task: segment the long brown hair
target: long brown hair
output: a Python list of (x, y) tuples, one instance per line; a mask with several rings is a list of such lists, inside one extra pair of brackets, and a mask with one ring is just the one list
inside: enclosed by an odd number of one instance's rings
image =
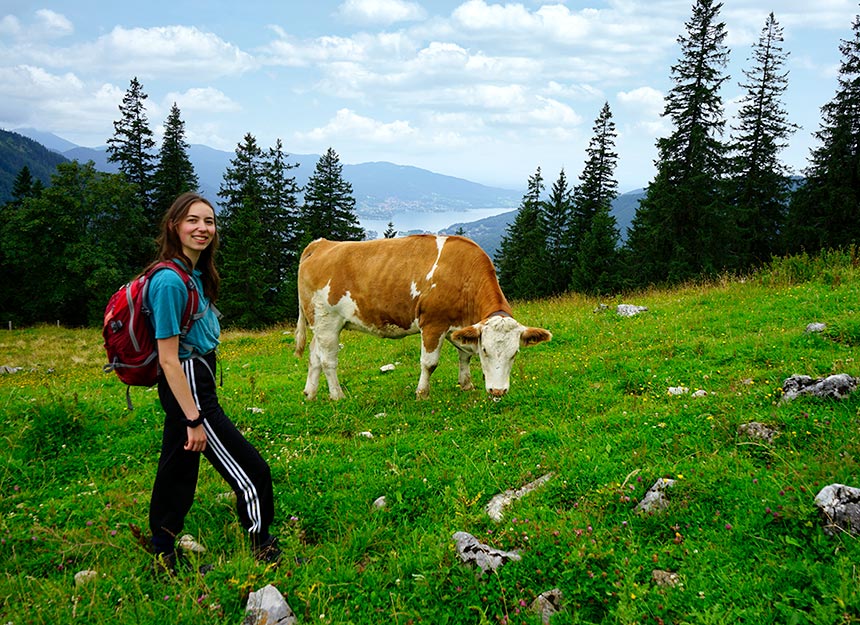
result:
[[(177, 227), (187, 215), (191, 205), (197, 202), (201, 202), (207, 205), (215, 211), (211, 203), (198, 193), (186, 192), (177, 197), (162, 219), (160, 233), (156, 241), (159, 250), (155, 263), (166, 260), (180, 259), (189, 269), (193, 263), (185, 254), (177, 231)], [(220, 283), (220, 276), (215, 266), (214, 257), (219, 245), (219, 237), (217, 229), (211, 242), (201, 253), (196, 266), (201, 272), (201, 279), (205, 295), (213, 301), (217, 300)]]

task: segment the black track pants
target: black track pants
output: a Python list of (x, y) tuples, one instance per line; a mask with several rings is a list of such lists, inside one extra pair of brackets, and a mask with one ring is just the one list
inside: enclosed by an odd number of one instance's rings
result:
[[(266, 539), (274, 516), (273, 491), (270, 469), (255, 447), (248, 442), (225, 414), (218, 401), (214, 376), (215, 353), (183, 361), (183, 368), (198, 407), (205, 417), (204, 424), (207, 440), (204, 456), (228, 483), (237, 496), (237, 510), (241, 524), (249, 533), (253, 544)], [(155, 548), (159, 553), (172, 551), (175, 538), (182, 532), (185, 518), (192, 505), (197, 483), (200, 453), (185, 451), (186, 426), (182, 423), (184, 416), (163, 375), (158, 381), (158, 393), (165, 415), (161, 453), (151, 499), (149, 518)]]

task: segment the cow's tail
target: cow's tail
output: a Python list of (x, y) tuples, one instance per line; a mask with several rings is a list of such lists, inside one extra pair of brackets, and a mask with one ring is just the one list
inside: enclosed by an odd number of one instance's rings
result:
[(305, 349), (307, 337), (307, 322), (303, 313), (303, 307), (299, 304), (298, 319), (295, 334), (295, 355), (300, 358), (302, 357)]

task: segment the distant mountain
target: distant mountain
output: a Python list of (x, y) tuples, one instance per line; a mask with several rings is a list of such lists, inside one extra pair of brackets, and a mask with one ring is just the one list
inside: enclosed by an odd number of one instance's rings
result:
[[(492, 257), (498, 249), (502, 239), (508, 227), (516, 219), (517, 209), (509, 212), (467, 223), (456, 223), (443, 230), (443, 234), (454, 234), (462, 230), (463, 234), (472, 239), (477, 243)], [(621, 236), (621, 242), (626, 241), (627, 233), (640, 201), (645, 195), (645, 189), (637, 189), (621, 195), (613, 202), (610, 212), (615, 217)]]
[[(373, 219), (389, 219), (395, 212), (430, 212), (477, 208), (491, 208), (517, 207), (522, 195), (521, 191), (490, 187), (458, 178), (435, 173), (415, 167), (398, 165), (386, 161), (343, 165), (343, 177), (352, 185), (358, 217)], [(189, 157), (193, 163), (204, 195), (215, 200), (225, 171), (236, 154), (202, 145), (190, 145)], [(107, 162), (106, 147), (92, 148), (79, 147), (52, 134), (21, 128), (20, 132), (59, 152), (68, 159), (82, 162), (93, 161), (97, 170), (115, 174), (118, 170), (116, 164)], [(313, 173), (320, 156), (312, 154), (288, 154), (287, 162), (297, 164), (288, 174), (295, 177), (298, 185), (302, 188)]]
[(58, 164), (67, 161), (64, 157), (48, 149), (41, 144), (29, 138), (15, 132), (0, 130), (0, 205), (11, 199), (14, 182), (25, 165), (29, 168), (32, 177), (47, 185), (55, 171)]

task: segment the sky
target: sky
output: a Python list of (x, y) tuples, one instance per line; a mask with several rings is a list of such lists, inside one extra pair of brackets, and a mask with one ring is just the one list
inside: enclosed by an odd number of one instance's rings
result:
[[(663, 115), (664, 97), (672, 86), (671, 67), (681, 58), (678, 42), (692, 13), (692, 0), (614, 0), (494, 2), (490, 0), (357, 0), (274, 1), (152, 0), (137, 3), (108, 0), (0, 0), (0, 129), (35, 128), (87, 147), (102, 146), (112, 134), (123, 98), (134, 76), (142, 83), (149, 122), (158, 142), (172, 103), (179, 105), (188, 142), (232, 152), (249, 132), (265, 150), (280, 138), (287, 154), (322, 154), (331, 146), (345, 165), (378, 160), (414, 166), (492, 186), (521, 189), (539, 166), (549, 187), (563, 168), (570, 181), (578, 180), (599, 111), (608, 102), (616, 126), (618, 162), (615, 174), (622, 192), (646, 186), (653, 178), (657, 139), (672, 132)], [(820, 108), (836, 93), (840, 40), (852, 38), (851, 26), (860, 9), (857, 0), (724, 0), (719, 17), (726, 25), (730, 62), (722, 93), (729, 130), (745, 91), (743, 71), (752, 69), (750, 55), (771, 10), (783, 29), (789, 85), (782, 99), (790, 121), (800, 126), (781, 158), (796, 173), (805, 167), (820, 121)]]

